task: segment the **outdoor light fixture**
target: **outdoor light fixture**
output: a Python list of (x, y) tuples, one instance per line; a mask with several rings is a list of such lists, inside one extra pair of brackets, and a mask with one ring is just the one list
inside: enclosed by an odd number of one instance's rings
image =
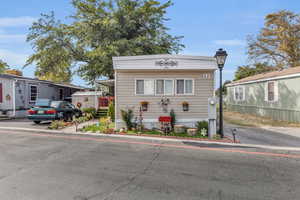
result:
[(219, 68), (223, 68), (228, 54), (227, 53), (226, 51), (221, 48), (216, 52), (215, 57)]
[(221, 48), (216, 52), (215, 57), (218, 67), (220, 71), (220, 80), (219, 97), (219, 133), (223, 139), (224, 136), (223, 129), (223, 97), (222, 90), (223, 92), (222, 85), (222, 72), (227, 56), (228, 55), (226, 51)]

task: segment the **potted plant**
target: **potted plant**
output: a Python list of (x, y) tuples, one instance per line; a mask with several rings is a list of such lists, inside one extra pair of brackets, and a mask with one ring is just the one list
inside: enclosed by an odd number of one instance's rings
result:
[(183, 102), (182, 103), (183, 111), (189, 111), (189, 103), (185, 101)]
[(143, 112), (144, 111), (148, 111), (148, 108), (149, 102), (145, 101), (144, 101), (140, 102), (140, 104)]

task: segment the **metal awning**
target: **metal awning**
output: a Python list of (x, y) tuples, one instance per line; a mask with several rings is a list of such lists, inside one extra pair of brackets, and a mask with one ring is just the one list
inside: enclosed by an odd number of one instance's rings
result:
[(114, 86), (115, 82), (115, 80), (114, 79), (110, 79), (108, 80), (97, 80), (96, 83), (99, 84), (110, 87)]

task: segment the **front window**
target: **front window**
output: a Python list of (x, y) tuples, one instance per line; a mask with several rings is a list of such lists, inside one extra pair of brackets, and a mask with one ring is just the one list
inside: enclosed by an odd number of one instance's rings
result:
[(274, 90), (275, 92), (274, 87), (274, 82), (268, 82), (268, 101), (274, 101), (275, 98), (273, 97), (275, 96), (274, 93), (275, 95)]
[(30, 88), (30, 102), (35, 103), (37, 99), (38, 91), (37, 86), (33, 85), (31, 85)]
[(59, 100), (63, 100), (64, 98), (64, 90), (63, 89), (59, 89)]
[[(179, 95), (193, 95), (194, 93), (194, 80), (192, 79), (179, 79), (175, 80), (175, 85), (174, 83), (174, 79), (148, 79), (142, 80), (144, 79), (138, 79), (140, 80), (136, 80), (136, 84), (135, 88), (136, 92), (136, 95), (174, 95), (174, 92)], [(173, 88), (175, 87), (176, 89)]]
[(189, 79), (180, 79), (176, 80), (176, 93), (179, 94), (186, 95), (193, 94), (193, 80)]
[(169, 80), (160, 79), (156, 80), (156, 94), (159, 95), (173, 95), (174, 87), (173, 80)]
[(154, 95), (154, 80), (136, 80), (136, 94), (141, 95)]
[(245, 98), (245, 94), (244, 87), (242, 86), (238, 86), (234, 88), (234, 97), (236, 101), (243, 101)]

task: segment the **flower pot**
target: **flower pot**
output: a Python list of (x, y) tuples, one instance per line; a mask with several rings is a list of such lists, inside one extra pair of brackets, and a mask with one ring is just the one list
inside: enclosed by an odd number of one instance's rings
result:
[(189, 128), (191, 129), (187, 129), (187, 134), (190, 136), (195, 136), (197, 133), (197, 129), (195, 128)]
[(184, 125), (175, 125), (174, 128), (174, 132), (177, 133), (185, 133), (185, 129)]

